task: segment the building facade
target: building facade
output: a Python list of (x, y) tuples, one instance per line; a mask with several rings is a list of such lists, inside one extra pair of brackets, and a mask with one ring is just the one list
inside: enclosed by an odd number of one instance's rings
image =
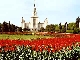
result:
[[(23, 17), (22, 18), (21, 26), (23, 30), (24, 28), (30, 29), (30, 31), (37, 31), (40, 30), (41, 27), (44, 27), (44, 30), (48, 24), (48, 19), (46, 18), (43, 23), (41, 23), (39, 22), (39, 17), (37, 16), (37, 11), (36, 11), (35, 3), (34, 3), (34, 11), (33, 11), (32, 17), (30, 18), (31, 19), (29, 23), (26, 23)], [(35, 1), (34, 1), (35, 2)]]

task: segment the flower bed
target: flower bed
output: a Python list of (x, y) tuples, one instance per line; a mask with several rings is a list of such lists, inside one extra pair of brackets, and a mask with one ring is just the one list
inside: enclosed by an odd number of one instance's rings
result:
[(18, 59), (25, 60), (35, 60), (33, 59), (38, 60), (43, 60), (41, 59), (46, 60), (52, 60), (56, 59), (65, 60), (63, 59), (67, 60), (71, 60), (75, 59), (76, 60), (80, 58), (80, 35), (67, 35), (72, 37), (62, 38), (54, 38), (42, 39), (30, 41), (28, 40), (2, 40), (4, 39), (0, 40), (0, 59), (7, 60), (20, 60)]

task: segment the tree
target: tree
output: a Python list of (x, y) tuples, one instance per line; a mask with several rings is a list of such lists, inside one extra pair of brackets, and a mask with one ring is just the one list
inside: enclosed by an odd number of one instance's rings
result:
[(18, 30), (18, 26), (15, 26), (15, 32), (19, 31)]
[(9, 33), (11, 29), (10, 20), (9, 22), (9, 26), (8, 24), (9, 31)]
[(62, 32), (65, 33), (67, 29), (67, 22), (63, 25), (62, 26)]
[(68, 26), (67, 21), (64, 26), (66, 29), (67, 31)]
[(2, 32), (2, 24), (0, 22), (0, 32)]
[(8, 23), (4, 21), (2, 24), (0, 22), (0, 32), (14, 32), (18, 30), (16, 29), (20, 27), (13, 25), (15, 24), (10, 24), (10, 21), (9, 22), (9, 23)]
[(4, 32), (7, 32), (8, 30), (8, 26), (6, 21), (4, 24)]
[(58, 24), (53, 25), (55, 26), (55, 31), (59, 32), (57, 31), (59, 31), (59, 27)]
[(44, 30), (44, 27), (41, 27), (40, 30), (40, 32), (44, 32), (45, 28)]
[(74, 28), (74, 29), (73, 33), (76, 34), (80, 33), (79, 32), (79, 28)]
[(66, 29), (65, 25), (63, 25), (62, 32), (65, 33), (66, 31)]
[(80, 18), (78, 18), (80, 17), (76, 18), (76, 28), (79, 28), (79, 24)]
[(11, 32), (15, 32), (15, 25), (11, 24), (11, 30), (10, 28)]
[(52, 23), (50, 26), (51, 31), (50, 29), (51, 32), (55, 32), (55, 27)]
[(76, 23), (72, 22), (73, 23), (69, 23), (68, 26), (68, 30), (74, 30), (75, 26), (76, 28)]
[(22, 27), (19, 27), (18, 31), (22, 32)]
[(61, 23), (59, 25), (60, 33), (62, 29)]
[(8, 32), (8, 26), (7, 22), (4, 21), (2, 25), (2, 31), (4, 32)]
[(49, 30), (50, 26), (50, 25), (47, 25), (46, 27), (46, 31), (51, 31)]
[(46, 27), (46, 31), (51, 32), (55, 32), (55, 27), (52, 23), (51, 25), (47, 25)]
[(27, 29), (28, 28), (24, 28), (23, 31), (26, 31)]

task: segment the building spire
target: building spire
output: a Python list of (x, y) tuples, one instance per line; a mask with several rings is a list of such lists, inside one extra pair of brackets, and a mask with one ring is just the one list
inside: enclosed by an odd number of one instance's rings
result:
[(35, 0), (34, 1), (34, 9), (33, 16), (37, 16), (37, 14), (35, 4)]
[(34, 8), (35, 6), (35, 0), (34, 1)]

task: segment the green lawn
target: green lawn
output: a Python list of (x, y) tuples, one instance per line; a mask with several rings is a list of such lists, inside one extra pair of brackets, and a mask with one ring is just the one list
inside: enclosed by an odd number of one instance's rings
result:
[(22, 39), (27, 40), (39, 38), (50, 38), (50, 36), (44, 36), (32, 35), (10, 35), (4, 34), (0, 34), (0, 39), (8, 39), (6, 38), (13, 39), (20, 39), (18, 38)]

